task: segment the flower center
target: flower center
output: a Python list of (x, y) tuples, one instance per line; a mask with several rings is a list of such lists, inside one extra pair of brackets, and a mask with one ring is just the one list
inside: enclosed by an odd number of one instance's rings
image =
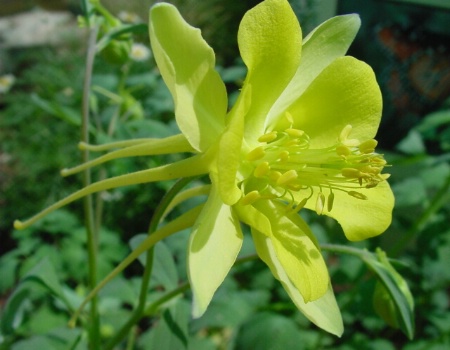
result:
[[(390, 174), (381, 174), (386, 162), (382, 155), (375, 153), (377, 141), (373, 139), (366, 140), (362, 142), (356, 139), (348, 139), (352, 128), (349, 124), (342, 131), (336, 143), (331, 147), (316, 149), (310, 149), (310, 137), (302, 130), (289, 128), (282, 131), (273, 131), (263, 135), (257, 141), (261, 144), (246, 155), (246, 159), (253, 167), (253, 173), (242, 184), (245, 195), (241, 200), (241, 204), (250, 204), (259, 199), (268, 198), (291, 198), (291, 207), (295, 210), (300, 210), (317, 191), (316, 202), (316, 212), (321, 215), (326, 204), (330, 212), (333, 206), (334, 191), (344, 191), (349, 195), (362, 200), (368, 198), (357, 189), (376, 187), (380, 182), (388, 178)], [(324, 187), (330, 190), (326, 199), (323, 191)], [(300, 194), (305, 194), (303, 198), (298, 200)]]

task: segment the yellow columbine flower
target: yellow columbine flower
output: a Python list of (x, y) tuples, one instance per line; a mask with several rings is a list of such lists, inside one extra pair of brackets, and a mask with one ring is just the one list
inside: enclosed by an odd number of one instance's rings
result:
[(298, 308), (316, 325), (338, 336), (343, 330), (341, 316), (332, 291), (328, 274), (317, 240), (297, 212), (304, 207), (337, 219), (349, 240), (359, 240), (381, 234), (390, 224), (394, 198), (382, 170), (386, 163), (381, 154), (375, 153), (376, 142), (374, 138), (380, 121), (382, 104), (380, 91), (371, 68), (355, 58), (344, 56), (360, 25), (358, 15), (337, 16), (322, 24), (303, 40), (298, 20), (286, 0), (266, 0), (247, 12), (240, 25), (238, 36), (239, 49), (248, 71), (240, 96), (231, 111), (227, 112), (227, 98), (225, 86), (216, 70), (214, 52), (202, 38), (199, 30), (188, 25), (174, 6), (164, 3), (155, 4), (150, 13), (150, 35), (153, 52), (160, 71), (174, 99), (176, 121), (182, 133), (165, 139), (134, 140), (103, 146), (80, 145), (93, 150), (120, 148), (90, 162), (62, 172), (67, 175), (112, 159), (129, 156), (190, 152), (194, 155), (182, 161), (105, 180), (86, 187), (50, 207), (26, 222), (16, 222), (17, 229), (29, 225), (47, 213), (88, 194), (121, 186), (205, 174), (209, 174), (211, 181), (209, 196), (193, 227), (189, 245), (189, 277), (194, 297), (193, 315), (197, 317), (203, 314), (216, 291), (233, 265), (242, 245), (241, 221), (250, 226), (257, 253), (284, 287)]

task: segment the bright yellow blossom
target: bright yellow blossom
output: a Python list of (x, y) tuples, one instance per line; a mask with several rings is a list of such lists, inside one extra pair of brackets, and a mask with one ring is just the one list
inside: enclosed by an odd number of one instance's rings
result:
[(209, 174), (211, 185), (208, 198), (193, 227), (188, 248), (189, 276), (194, 297), (193, 314), (197, 317), (203, 314), (216, 291), (230, 270), (241, 248), (243, 238), (241, 222), (250, 226), (257, 253), (284, 287), (297, 307), (316, 325), (339, 336), (343, 329), (340, 313), (333, 294), (327, 270), (316, 238), (297, 212), (304, 208), (336, 218), (349, 240), (362, 240), (382, 233), (390, 224), (394, 198), (382, 170), (387, 163), (375, 150), (377, 143), (374, 139), (380, 121), (382, 105), (381, 95), (372, 70), (368, 65), (352, 57), (344, 56), (360, 25), (358, 15), (339, 16), (326, 21), (303, 40), (298, 20), (286, 0), (266, 0), (246, 13), (240, 25), (238, 39), (241, 55), (248, 71), (240, 96), (231, 110), (227, 112), (227, 98), (225, 86), (215, 68), (214, 52), (202, 38), (199, 30), (187, 25), (174, 6), (164, 3), (155, 4), (150, 13), (150, 34), (152, 50), (162, 76), (174, 99), (176, 121), (182, 133), (165, 139), (133, 140), (102, 147), (80, 145), (93, 150), (101, 150), (110, 147), (120, 148), (86, 164), (62, 172), (67, 175), (112, 159), (128, 156), (191, 152), (193, 157), (167, 165), (105, 180), (86, 187), (48, 208), (27, 222), (16, 222), (16, 228), (27, 226), (49, 212), (90, 193), (132, 184)]

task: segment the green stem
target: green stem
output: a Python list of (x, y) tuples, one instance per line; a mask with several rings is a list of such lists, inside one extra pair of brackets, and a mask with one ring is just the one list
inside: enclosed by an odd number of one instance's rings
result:
[(436, 193), (427, 209), (424, 211), (412, 225), (410, 228), (396, 244), (389, 253), (392, 256), (398, 256), (409, 243), (413, 239), (423, 230), (430, 218), (446, 204), (448, 203), (448, 199), (450, 186), (450, 174), (441, 189), (439, 189)]
[(176, 288), (161, 297), (147, 307), (144, 313), (144, 314), (148, 316), (153, 315), (155, 314), (159, 306), (160, 306), (172, 299), (190, 289), (190, 282), (185, 282)]
[(373, 254), (368, 251), (364, 249), (356, 248), (343, 245), (331, 244), (321, 244), (320, 247), (322, 250), (337, 253), (341, 253), (355, 256), (360, 258), (364, 260), (367, 256)]
[[(144, 311), (153, 264), (153, 257), (154, 249), (153, 247), (147, 250), (145, 267), (142, 279), (138, 304), (135, 309), (130, 318), (107, 344), (104, 348), (105, 350), (112, 349), (128, 334), (130, 330), (144, 315)], [(176, 182), (163, 198), (155, 210), (149, 225), (148, 234), (149, 236), (156, 230), (163, 215), (166, 209), (170, 204), (174, 197), (190, 182), (197, 177), (190, 177), (188, 178), (183, 178)]]
[[(90, 28), (88, 42), (88, 46), (86, 60), (86, 69), (84, 79), (83, 91), (82, 110), (81, 141), (89, 144), (89, 99), (93, 68), (96, 50), (96, 40), (99, 28), (95, 26)], [(91, 289), (95, 288), (97, 281), (97, 260), (98, 238), (95, 228), (93, 202), (91, 194), (83, 199), (83, 204), (85, 219), (85, 224), (87, 235), (87, 242), (89, 274), (89, 285)], [(92, 299), (90, 310), (89, 343), (90, 349), (99, 349), (100, 345), (100, 322), (98, 312), (98, 299), (96, 297)], [(82, 174), (82, 179), (83, 187), (91, 185), (91, 176), (90, 169), (85, 169)], [(82, 153), (82, 158), (83, 162), (89, 161), (89, 151), (85, 149)]]

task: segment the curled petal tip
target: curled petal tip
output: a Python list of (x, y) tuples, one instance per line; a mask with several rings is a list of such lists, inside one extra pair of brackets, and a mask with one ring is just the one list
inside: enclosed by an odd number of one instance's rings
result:
[(19, 220), (15, 220), (14, 223), (14, 228), (18, 230), (24, 229), (25, 227), (25, 226), (23, 222)]

